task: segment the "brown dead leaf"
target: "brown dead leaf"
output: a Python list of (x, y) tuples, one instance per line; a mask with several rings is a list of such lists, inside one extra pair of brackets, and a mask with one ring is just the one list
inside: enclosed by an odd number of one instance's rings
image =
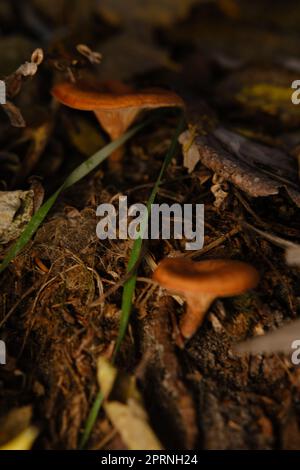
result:
[[(195, 165), (197, 152), (199, 161), (219, 175), (225, 180), (232, 183), (253, 197), (266, 196), (278, 194), (280, 188), (284, 187), (287, 191), (295, 203), (300, 207), (300, 190), (297, 178), (297, 165), (293, 157), (278, 149), (272, 148), (250, 140), (236, 133), (222, 127), (218, 127), (208, 135), (196, 136), (191, 143), (190, 130), (182, 133), (179, 140), (183, 147), (183, 153), (192, 152), (193, 165), (188, 166), (189, 172)], [(185, 164), (191, 161), (191, 157), (185, 155), (184, 160)]]
[(147, 414), (141, 405), (137, 402), (129, 399), (127, 404), (114, 401), (107, 403), (104, 407), (107, 414), (112, 423), (121, 435), (124, 442), (129, 450), (164, 450), (150, 427)]
[[(43, 50), (38, 48), (33, 51), (31, 55), (30, 61), (26, 61), (18, 67), (16, 71), (5, 78), (6, 92), (7, 98), (13, 98), (18, 95), (21, 89), (23, 82), (29, 78), (34, 76), (43, 60)], [(4, 104), (0, 104), (8, 116), (13, 127), (25, 127), (26, 124), (20, 110), (10, 101), (9, 100)]]
[(33, 426), (29, 426), (11, 440), (7, 442), (3, 445), (0, 448), (0, 450), (18, 451), (21, 450), (23, 451), (30, 450), (39, 433), (39, 431), (37, 427)]
[(10, 411), (0, 419), (0, 444), (1, 446), (12, 439), (20, 433), (29, 426), (32, 416), (32, 410), (31, 406), (26, 406), (19, 408), (15, 408)]
[(32, 190), (26, 191), (16, 190), (18, 191), (0, 191), (0, 244), (5, 244), (12, 240), (16, 239), (20, 234), (33, 215), (34, 207), (34, 193)]
[(100, 148), (104, 145), (104, 140), (98, 128), (94, 126), (85, 118), (80, 116), (76, 116), (76, 120), (72, 121), (68, 119), (65, 123), (68, 136), (72, 145), (79, 151), (84, 155), (88, 157), (96, 152)]
[[(117, 369), (108, 362), (105, 358), (101, 357), (98, 362), (98, 379), (100, 387), (106, 398), (104, 408), (110, 420), (120, 434), (124, 442), (129, 450), (162, 450), (161, 444), (156, 436), (150, 426), (148, 415), (145, 409), (140, 395), (137, 389), (134, 378), (118, 373)], [(117, 381), (115, 393), (118, 399), (112, 397), (114, 393), (113, 388)]]

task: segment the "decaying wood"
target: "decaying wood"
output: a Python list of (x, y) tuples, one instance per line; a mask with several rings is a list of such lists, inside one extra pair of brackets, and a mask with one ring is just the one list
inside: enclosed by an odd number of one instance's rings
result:
[[(197, 164), (197, 159), (214, 172), (221, 176), (224, 180), (232, 183), (253, 197), (260, 197), (274, 195), (278, 194), (281, 188), (285, 188), (295, 203), (300, 207), (300, 193), (297, 175), (297, 163), (291, 156), (277, 149), (273, 149), (269, 147), (251, 141), (237, 134), (220, 127), (207, 135), (196, 136), (189, 145), (185, 149), (185, 145), (191, 140), (190, 131), (184, 132), (180, 137), (180, 143), (183, 144), (183, 152), (187, 154), (185, 158), (193, 163), (192, 169)], [(192, 157), (187, 156), (192, 153)]]
[(196, 445), (198, 434), (196, 408), (194, 400), (183, 379), (184, 373), (177, 356), (174, 343), (171, 337), (171, 325), (169, 316), (174, 309), (174, 304), (171, 298), (164, 298), (160, 300), (159, 305), (140, 322), (141, 341), (140, 346), (142, 356), (143, 386), (145, 395), (157, 427), (157, 432), (161, 432), (166, 442), (173, 447), (192, 449)]

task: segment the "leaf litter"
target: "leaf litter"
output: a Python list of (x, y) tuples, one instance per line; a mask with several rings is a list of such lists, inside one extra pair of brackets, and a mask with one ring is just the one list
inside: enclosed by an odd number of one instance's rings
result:
[[(170, 2), (146, 2), (156, 15), (143, 17), (146, 10), (114, 7), (114, 2), (101, 3), (85, 2), (84, 12), (80, 1), (63, 0), (57, 8), (43, 0), (36, 0), (17, 6), (18, 18), (24, 25), (21, 36), (15, 27), (10, 3), (0, 13), (1, 25), (5, 17), (5, 50), (13, 51), (1, 66), (2, 79), (18, 70), (36, 48), (43, 48), (45, 59), (31, 79), (12, 80), (19, 93), (11, 98), (10, 119), (27, 127), (13, 127), (3, 112), (0, 124), (0, 163), (2, 192), (8, 197), (33, 190), (26, 176), (44, 176), (40, 183), (48, 201), (75, 168), (84, 163), (97, 148), (98, 140), (88, 135), (96, 127), (93, 117), (59, 107), (50, 99), (51, 82), (100, 74), (108, 62), (106, 79), (122, 77), (135, 86), (163, 85), (175, 89), (186, 100), (188, 129), (181, 138), (183, 149), (170, 163), (156, 195), (159, 202), (205, 203), (205, 249), (189, 254), (194, 259), (226, 257), (250, 262), (262, 273), (258, 289), (239, 298), (216, 301), (201, 329), (180, 352), (174, 343), (178, 319), (185, 308), (181, 300), (166, 295), (150, 282), (153, 268), (164, 256), (185, 255), (183, 240), (151, 240), (143, 246), (133, 299), (133, 313), (115, 364), (114, 374), (134, 377), (139, 396), (122, 395), (121, 381), (117, 379), (93, 427), (87, 447), (113, 449), (137, 448), (139, 437), (125, 434), (124, 417), (151, 433), (151, 448), (160, 445), (165, 448), (246, 449), (300, 448), (299, 414), (300, 374), (284, 354), (239, 356), (232, 351), (235, 344), (257, 335), (280, 329), (299, 316), (299, 270), (285, 261), (296, 260), (300, 241), (299, 210), (299, 182), (297, 160), (299, 108), (290, 106), (287, 91), (294, 76), (299, 52), (295, 2), (288, 1), (294, 12), (293, 18), (277, 6), (270, 12), (275, 29), (264, 18), (256, 19), (261, 2), (185, 2), (170, 11)], [(105, 162), (50, 202), (44, 218), (38, 220), (36, 236), (29, 237), (1, 275), (0, 336), (8, 342), (7, 366), (0, 368), (1, 389), (0, 394), (1, 410), (11, 410), (33, 405), (33, 416), (22, 430), (39, 422), (40, 433), (33, 447), (47, 449), (78, 448), (89, 412), (99, 391), (96, 367), (103, 358), (111, 360), (118, 336), (121, 317), (121, 294), (133, 245), (128, 240), (97, 240), (95, 209), (101, 202), (113, 202), (118, 194), (128, 194), (131, 203), (147, 201), (174, 133), (176, 118), (172, 113), (148, 126), (127, 143), (121, 180), (117, 181), (108, 172)], [(27, 107), (46, 109), (48, 116), (35, 127)], [(156, 57), (150, 64), (141, 44), (135, 53), (137, 39), (146, 37), (145, 48)], [(18, 199), (8, 211), (7, 201), (3, 207), (11, 221), (16, 221)], [(80, 44), (101, 55), (101, 62), (85, 50), (83, 55), (76, 47)], [(0, 250), (1, 261), (12, 246), (6, 239)], [(279, 237), (292, 245), (279, 247), (271, 237)], [(118, 38), (127, 38), (128, 55)], [(245, 227), (244, 221), (270, 237)], [(19, 37), (13, 43), (10, 32)]]

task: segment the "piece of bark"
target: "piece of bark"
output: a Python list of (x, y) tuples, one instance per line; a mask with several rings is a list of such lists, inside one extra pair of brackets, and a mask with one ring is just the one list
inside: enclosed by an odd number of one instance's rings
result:
[(169, 320), (169, 313), (174, 310), (173, 300), (169, 298), (164, 298), (160, 301), (159, 308), (152, 311), (140, 322), (141, 334), (142, 370), (142, 381), (147, 404), (153, 412), (153, 417), (161, 421), (155, 424), (159, 426), (157, 430), (162, 440), (167, 446), (191, 449), (195, 448), (198, 434), (196, 410), (193, 399), (182, 379), (182, 372), (171, 337), (172, 326)]
[[(222, 177), (223, 179), (232, 183), (248, 194), (253, 197), (258, 197), (274, 195), (278, 194), (281, 188), (285, 188), (290, 196), (299, 208), (300, 206), (300, 188), (297, 182), (297, 166), (292, 157), (279, 150), (256, 143), (224, 128), (219, 127), (209, 134), (204, 136), (196, 136), (191, 143), (190, 131), (186, 131), (181, 135), (179, 140), (183, 147), (185, 161), (191, 161), (186, 153), (188, 152), (193, 153), (193, 165), (195, 165), (195, 153), (198, 152), (198, 159), (207, 167)], [(194, 168), (188, 168), (191, 173)]]

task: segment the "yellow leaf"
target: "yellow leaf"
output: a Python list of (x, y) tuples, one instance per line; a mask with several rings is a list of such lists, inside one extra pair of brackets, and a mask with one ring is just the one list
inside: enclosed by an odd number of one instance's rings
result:
[(124, 442), (127, 446), (129, 450), (161, 450), (163, 449), (161, 444), (151, 428), (149, 423), (147, 414), (142, 406), (134, 400), (129, 400), (127, 404), (123, 404), (115, 401), (109, 402), (104, 405), (104, 408), (110, 420), (120, 434)]
[(22, 431), (22, 432), (12, 439), (5, 444), (0, 447), (0, 450), (30, 450), (34, 442), (37, 437), (39, 432), (37, 428), (34, 426), (29, 426), (29, 427)]
[[(129, 450), (163, 450), (162, 445), (151, 428), (148, 415), (143, 403), (142, 398), (136, 386), (135, 378), (118, 371), (107, 359), (101, 357), (98, 361), (98, 381), (102, 392), (105, 398), (104, 409), (111, 422), (121, 436), (123, 441)], [(110, 401), (109, 396), (115, 397)]]

